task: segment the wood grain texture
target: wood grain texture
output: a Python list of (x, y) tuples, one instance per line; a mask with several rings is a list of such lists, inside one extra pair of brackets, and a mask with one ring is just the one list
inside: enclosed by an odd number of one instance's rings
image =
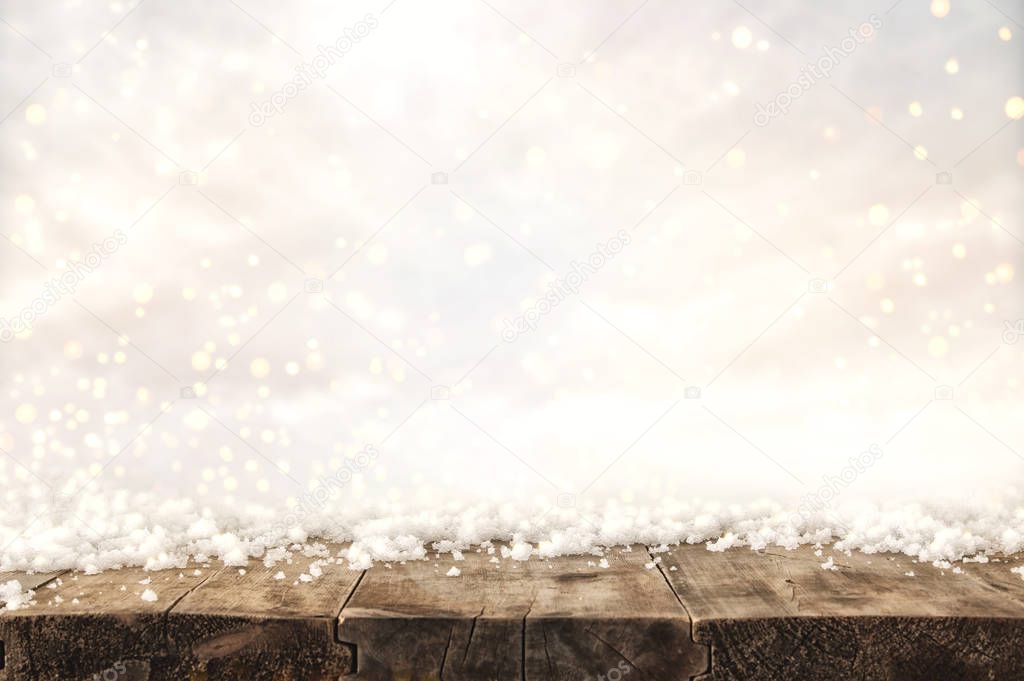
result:
[[(487, 553), (466, 552), (464, 560), (417, 561), (369, 570), (341, 614), (338, 637), (357, 646), (355, 679), (375, 681), (396, 679), (495, 680), (593, 679), (628, 674), (630, 679), (687, 679), (706, 667), (707, 649), (692, 643), (688, 618), (659, 572), (642, 566), (651, 559), (641, 546), (631, 551), (608, 551), (609, 568), (600, 568), (595, 557), (568, 557), (545, 561), (520, 562), (507, 559), (495, 564)], [(462, 571), (456, 578), (445, 575), (453, 565)]]
[[(1014, 582), (1008, 564), (962, 565), (963, 575), (912, 562), (908, 557), (832, 553), (826, 549), (820, 557), (809, 546), (790, 552), (777, 549), (763, 555), (743, 549), (714, 554), (702, 546), (681, 546), (663, 556), (663, 569), (692, 618), (695, 639), (712, 647), (712, 668), (702, 681), (734, 679), (802, 679), (906, 681), (941, 679), (1024, 679), (1024, 581)], [(836, 570), (823, 569), (827, 556), (833, 556)]]
[[(775, 680), (858, 679), (901, 681), (964, 679), (1024, 680), (1024, 580), (1009, 568), (1022, 564), (1019, 557), (937, 568), (900, 556), (845, 555), (825, 549), (820, 557), (811, 549), (711, 553), (703, 545), (676, 547), (652, 570), (647, 549), (609, 550), (605, 569), (592, 556), (518, 562), (468, 550), (462, 562), (448, 556), (388, 567), (380, 563), (365, 574), (334, 563), (335, 547), (316, 578), (300, 580), (314, 558), (298, 556), (269, 568), (253, 560), (243, 572), (233, 566), (153, 572), (129, 569), (94, 575), (14, 575), (24, 587), (36, 587), (34, 606), (0, 613), (0, 638), (4, 652), (0, 681), (74, 681), (108, 677), (123, 681), (293, 681), (360, 680), (623, 679)], [(159, 595), (155, 603), (141, 598), (147, 587)], [(456, 578), (444, 575), (454, 565), (462, 571)], [(836, 569), (821, 568), (830, 555)]]
[[(310, 557), (295, 556), (290, 565), (284, 562), (269, 568), (254, 560), (242, 573), (235, 567), (222, 570), (179, 602), (168, 615), (167, 627), (169, 642), (176, 661), (174, 679), (245, 679), (249, 681), (334, 681), (351, 670), (354, 656), (351, 648), (336, 640), (337, 617), (362, 573), (334, 563), (337, 547), (331, 547), (329, 562)], [(300, 581), (300, 574), (309, 577), (310, 563), (319, 563), (322, 574), (310, 581)], [(283, 572), (283, 579), (274, 578)]]
[[(200, 583), (212, 570), (194, 576), (192, 569), (147, 572), (139, 568), (128, 568), (94, 575), (67, 574), (52, 583), (53, 588), (44, 587), (36, 592), (36, 605), (13, 611), (0, 611), (0, 639), (4, 644), (4, 664), (0, 672), (0, 681), (74, 681), (124, 667), (123, 681), (134, 679), (150, 681), (155, 670), (168, 655), (165, 633), (165, 612), (179, 599)], [(146, 588), (157, 593), (157, 600), (152, 602), (141, 599)]]

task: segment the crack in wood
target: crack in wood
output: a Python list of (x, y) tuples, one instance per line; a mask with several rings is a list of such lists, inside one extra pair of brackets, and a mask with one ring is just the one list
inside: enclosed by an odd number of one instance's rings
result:
[(475, 632), (478, 619), (483, 615), (485, 608), (481, 606), (480, 613), (473, 617), (467, 642), (464, 648), (462, 663), (464, 665), (468, 655), (469, 649), (472, 643), (473, 637)]
[(444, 681), (444, 670), (448, 654), (452, 643), (454, 628), (454, 622), (449, 628), (449, 636), (442, 655), (439, 672), (439, 681)]
[(550, 656), (548, 640), (547, 635), (547, 627), (542, 622), (541, 627), (544, 643), (544, 651), (548, 670), (549, 674), (554, 674), (554, 667), (551, 660)]
[(713, 646), (697, 640), (693, 616), (670, 578), (662, 566), (662, 561), (655, 560), (657, 556), (648, 545), (647, 551), (666, 584), (685, 614), (689, 625), (689, 634), (690, 642), (696, 646), (702, 647), (706, 650), (703, 670), (691, 675), (691, 680), (709, 674), (712, 669), (714, 651)]
[(522, 681), (526, 681), (527, 677), (527, 619), (532, 611), (536, 601), (536, 596), (534, 595), (526, 612), (522, 617), (521, 636), (521, 675)]

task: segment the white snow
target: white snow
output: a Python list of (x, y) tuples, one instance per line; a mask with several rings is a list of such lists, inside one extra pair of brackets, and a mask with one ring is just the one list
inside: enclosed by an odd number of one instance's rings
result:
[(446, 576), (451, 577), (457, 577), (461, 575), (461, 570), (457, 567), (453, 566), (446, 572)]
[(16, 610), (29, 604), (33, 599), (35, 592), (31, 590), (23, 590), (21, 583), (17, 580), (11, 580), (4, 583), (0, 584), (0, 603), (4, 603), (5, 610)]
[(148, 602), (157, 602), (158, 598), (157, 594), (151, 589), (147, 588), (142, 592), (141, 597), (142, 600)]
[[(1024, 513), (1017, 512), (1018, 496), (972, 505), (900, 504), (843, 506), (835, 511), (838, 523), (815, 517), (794, 523), (788, 506), (766, 502), (727, 505), (694, 501), (641, 506), (612, 503), (585, 519), (570, 513), (541, 515), (548, 507), (479, 505), (434, 508), (354, 507), (308, 516), (307, 536), (327, 535), (335, 542), (352, 542), (341, 556), (348, 569), (365, 569), (376, 563), (424, 559), (433, 542), (450, 540), (453, 559), (457, 559), (455, 546), (470, 547), (493, 541), (486, 549), (505, 560), (519, 561), (571, 554), (593, 554), (601, 548), (641, 543), (657, 547), (680, 543), (703, 544), (712, 552), (741, 547), (763, 550), (770, 547), (792, 548), (802, 544), (832, 544), (831, 551), (895, 552), (952, 569), (952, 562), (965, 558), (976, 561), (988, 560), (985, 554), (1010, 554), (1024, 549)], [(307, 552), (322, 557), (325, 547), (293, 543), (290, 532), (275, 531), (274, 520), (262, 510), (249, 506), (228, 510), (197, 509), (187, 500), (161, 506), (144, 495), (107, 497), (83, 492), (83, 501), (93, 507), (99, 536), (71, 517), (59, 522), (41, 517), (34, 533), (22, 534), (21, 504), (6, 505), (0, 528), (0, 571), (101, 570), (166, 561), (184, 567), (190, 558), (244, 567), (250, 558), (270, 563), (290, 560), (290, 553)], [(189, 571), (199, 577), (204, 570)]]

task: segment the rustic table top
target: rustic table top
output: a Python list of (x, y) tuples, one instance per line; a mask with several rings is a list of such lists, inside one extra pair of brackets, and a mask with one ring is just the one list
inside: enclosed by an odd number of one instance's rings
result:
[(270, 567), (255, 559), (245, 568), (206, 564), (153, 572), (130, 568), (102, 573), (0, 574), (0, 582), (15, 579), (36, 592), (32, 606), (0, 611), (0, 681), (98, 679), (125, 681), (202, 680), (473, 679), (652, 679), (830, 679), (1024, 679), (1024, 578), (1010, 569), (1023, 564), (1018, 556), (991, 558), (987, 563), (922, 564), (902, 555), (845, 554), (825, 549), (711, 552), (698, 544), (656, 553), (643, 546), (608, 549), (603, 556), (575, 556), (520, 562), (474, 547), (458, 562), (449, 554), (355, 571), (335, 559), (342, 547), (329, 545), (320, 556), (295, 555)]

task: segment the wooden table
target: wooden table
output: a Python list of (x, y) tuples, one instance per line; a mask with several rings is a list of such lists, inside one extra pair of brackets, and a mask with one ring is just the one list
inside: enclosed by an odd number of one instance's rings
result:
[[(756, 553), (742, 548), (716, 554), (697, 544), (655, 554), (642, 546), (610, 549), (603, 555), (520, 562), (473, 549), (457, 562), (450, 555), (359, 571), (333, 563), (340, 547), (329, 547), (329, 561), (308, 572), (316, 557), (295, 556), (270, 568), (254, 560), (245, 569), (199, 565), (153, 573), (132, 568), (96, 574), (0, 575), (36, 590), (35, 606), (0, 611), (1, 681), (160, 681), (381, 679), (494, 680), (735, 680), (868, 679), (873, 680), (1024, 679), (1024, 579), (1009, 569), (1022, 564), (1018, 556), (946, 567), (915, 563), (905, 556), (853, 554), (806, 548)], [(141, 598), (147, 588), (158, 595), (155, 601)]]

